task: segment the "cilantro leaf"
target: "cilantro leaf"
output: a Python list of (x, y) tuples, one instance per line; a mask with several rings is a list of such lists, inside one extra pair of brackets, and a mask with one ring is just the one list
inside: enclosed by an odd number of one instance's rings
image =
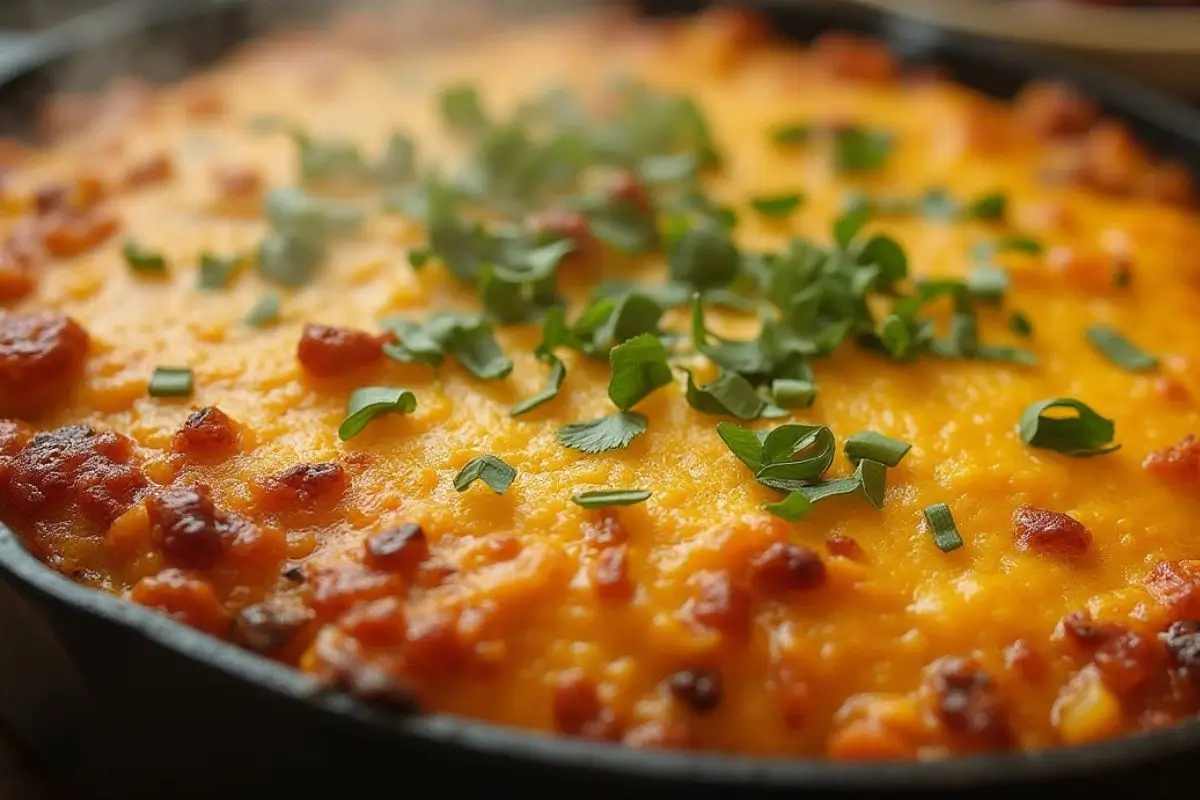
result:
[(566, 425), (558, 430), (557, 437), (564, 446), (586, 453), (593, 454), (624, 448), (636, 437), (645, 433), (647, 426), (647, 418), (638, 412), (622, 411), (594, 420)]
[(627, 411), (652, 392), (672, 382), (672, 374), (668, 362), (668, 354), (661, 341), (653, 335), (646, 333), (628, 340), (612, 349), (610, 356), (612, 371), (608, 391), (610, 399), (621, 411)]
[(476, 480), (481, 480), (497, 494), (504, 494), (517, 475), (517, 470), (498, 457), (491, 455), (484, 455), (472, 459), (465, 465), (454, 478), (453, 485), (456, 491), (463, 492)]
[(694, 375), (686, 369), (687, 377), (686, 400), (691, 407), (703, 413), (715, 415), (727, 415), (744, 420), (752, 420), (758, 418), (766, 404), (747, 380), (736, 373), (722, 370), (715, 381), (698, 387), (694, 382)]

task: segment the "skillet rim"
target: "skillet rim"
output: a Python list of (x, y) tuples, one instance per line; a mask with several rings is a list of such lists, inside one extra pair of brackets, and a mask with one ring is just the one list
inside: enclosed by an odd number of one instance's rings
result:
[[(39, 561), (9, 528), (0, 523), (0, 579), (27, 600), (97, 622), (189, 660), (198, 666), (316, 714), (329, 729), (348, 724), (368, 735), (396, 737), (455, 749), (457, 756), (500, 759), (517, 766), (564, 770), (574, 774), (758, 790), (820, 788), (842, 791), (959, 788), (1008, 785), (1083, 775), (1092, 771), (1130, 768), (1200, 749), (1200, 717), (1165, 729), (1082, 746), (983, 755), (924, 762), (854, 762), (641, 749), (533, 732), (447, 714), (391, 715), (345, 694), (323, 691), (314, 679), (292, 668), (202, 633), (117, 596), (78, 584)], [(935, 47), (971, 62), (1006, 61), (1025, 79), (1046, 75), (1064, 78), (1132, 122), (1157, 128), (1189, 152), (1193, 167), (1200, 164), (1200, 113), (1165, 95), (1094, 67), (1010, 43), (985, 40), (921, 23), (886, 20), (872, 30), (895, 47), (905, 38), (937, 37)], [(78, 51), (142, 29), (245, 5), (245, 0), (125, 0), (97, 14), (25, 39), (15, 57), (0, 65), (0, 92), (9, 82)], [(831, 10), (768, 1), (748, 5), (838, 25), (846, 22)]]

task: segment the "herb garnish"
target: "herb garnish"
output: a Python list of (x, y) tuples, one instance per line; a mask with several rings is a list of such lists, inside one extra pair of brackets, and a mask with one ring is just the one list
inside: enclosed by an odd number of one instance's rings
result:
[(1117, 366), (1129, 372), (1142, 372), (1154, 369), (1158, 364), (1158, 359), (1144, 352), (1115, 329), (1104, 325), (1094, 324), (1087, 328), (1085, 334), (1089, 344)]
[(847, 439), (844, 445), (845, 454), (852, 462), (857, 462), (863, 459), (869, 459), (883, 464), (889, 467), (894, 467), (898, 465), (911, 448), (911, 444), (894, 439), (873, 431), (868, 430), (853, 435)]
[(148, 394), (153, 397), (171, 398), (192, 396), (193, 390), (193, 372), (191, 368), (185, 367), (156, 367), (153, 372), (148, 384)]
[(472, 459), (461, 469), (454, 479), (453, 484), (456, 491), (463, 492), (476, 480), (481, 480), (497, 494), (504, 494), (517, 475), (517, 470), (498, 457), (491, 455), (484, 455)]
[(750, 205), (756, 212), (765, 217), (780, 218), (789, 216), (804, 203), (804, 194), (794, 192), (769, 195), (762, 195), (751, 198)]
[(166, 273), (167, 265), (164, 255), (159, 251), (150, 250), (130, 239), (125, 241), (122, 248), (122, 253), (126, 262), (130, 269), (138, 273), (160, 275)]
[(949, 552), (961, 548), (964, 543), (958, 531), (949, 507), (944, 502), (928, 506), (924, 510), (924, 516), (931, 532), (936, 546), (943, 552)]
[(400, 388), (380, 387), (363, 387), (353, 391), (347, 402), (347, 415), (337, 431), (341, 441), (347, 441), (361, 433), (371, 420), (381, 415), (390, 413), (407, 414), (415, 410), (417, 405), (416, 396), (409, 390)]
[(267, 291), (246, 314), (244, 318), (245, 323), (253, 327), (264, 327), (275, 322), (279, 317), (281, 305), (281, 300), (279, 294), (273, 291)]
[(616, 506), (627, 506), (643, 502), (649, 498), (652, 493), (646, 490), (606, 490), (585, 491), (573, 496), (572, 501), (581, 507), (593, 509)]
[[(1071, 398), (1054, 398), (1033, 403), (1024, 410), (1020, 421), (1019, 432), (1023, 441), (1033, 447), (1052, 450), (1069, 456), (1084, 457), (1107, 454), (1120, 449), (1120, 445), (1112, 443), (1115, 433), (1115, 423), (1094, 411), (1091, 407), (1079, 400)], [(1046, 412), (1064, 408), (1069, 413), (1050, 416)]]
[(222, 256), (206, 252), (201, 255), (198, 277), (198, 288), (211, 290), (221, 288), (229, 284), (237, 273), (245, 260), (241, 255), (232, 255)]
[(627, 447), (634, 438), (644, 433), (647, 428), (647, 418), (638, 412), (630, 411), (621, 411), (595, 420), (565, 425), (558, 430), (557, 439), (566, 447), (590, 454), (594, 454)]

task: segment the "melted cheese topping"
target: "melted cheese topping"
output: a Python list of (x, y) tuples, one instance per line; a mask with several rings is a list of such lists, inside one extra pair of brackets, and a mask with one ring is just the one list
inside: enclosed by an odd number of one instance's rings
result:
[[(668, 34), (583, 21), (534, 24), (432, 56), (380, 57), (336, 38), (260, 44), (196, 79), (223, 107), (206, 119), (195, 115), (197, 84), (161, 91), (137, 118), (109, 121), (29, 157), (9, 186), (12, 196), (87, 169), (106, 176), (159, 151), (175, 166), (170, 178), (111, 198), (125, 234), (167, 258), (165, 277), (144, 276), (125, 266), (120, 235), (41, 271), (36, 290), (11, 311), (61, 310), (89, 332), (92, 350), (73, 396), (33, 421), (40, 431), (77, 423), (132, 437), (151, 487), (209, 485), (218, 507), (283, 536), (287, 556), (269, 547), (254, 581), (225, 562), (170, 579), (202, 581), (222, 609), (207, 629), (223, 632), (226, 618), (268, 598), (297, 595), (316, 618), (273, 654), (323, 676), (378, 670), (412, 686), (425, 709), (649, 745), (694, 746), (746, 753), (827, 754), (840, 758), (933, 757), (997, 747), (1041, 748), (1154, 727), (1192, 710), (1191, 687), (1157, 637), (1170, 623), (1200, 612), (1185, 559), (1195, 558), (1196, 481), (1183, 488), (1143, 469), (1142, 460), (1200, 428), (1196, 273), (1200, 234), (1193, 213), (1149, 199), (1043, 181), (1042, 165), (1062, 148), (1026, 131), (1011, 111), (947, 81), (853, 80), (813, 52), (753, 40), (736, 19), (708, 17)], [(347, 138), (376, 154), (393, 128), (416, 137), (420, 163), (457, 157), (460, 142), (440, 123), (434, 99), (441, 86), (466, 79), (497, 112), (555, 83), (594, 88), (618, 71), (697, 98), (726, 161), (708, 190), (741, 213), (734, 238), (747, 249), (776, 249), (794, 235), (825, 243), (848, 190), (912, 196), (938, 186), (965, 200), (998, 190), (1008, 196), (1008, 224), (878, 216), (867, 225), (902, 242), (915, 276), (966, 276), (972, 244), (1015, 232), (1044, 242), (1043, 254), (1000, 253), (1013, 285), (1001, 308), (980, 311), (981, 339), (1031, 348), (1037, 367), (929, 358), (898, 364), (849, 344), (814, 364), (820, 397), (794, 420), (828, 425), (840, 440), (867, 428), (913, 444), (889, 479), (882, 511), (853, 496), (828, 499), (794, 525), (761, 509), (780, 496), (757, 483), (716, 434), (717, 421), (685, 403), (683, 376), (638, 404), (650, 427), (625, 450), (586, 456), (556, 441), (559, 426), (608, 414), (608, 365), (560, 349), (568, 374), (558, 398), (517, 419), (507, 409), (543, 388), (547, 367), (532, 354), (542, 332), (536, 323), (497, 327), (497, 341), (516, 364), (509, 379), (481, 382), (450, 361), (437, 371), (383, 360), (340, 377), (312, 378), (296, 358), (304, 322), (378, 331), (381, 317), (478, 304), (435, 259), (417, 272), (407, 253), (425, 242), (419, 222), (379, 211), (378, 195), (349, 196), (370, 214), (360, 231), (337, 240), (317, 278), (283, 294), (280, 322), (256, 329), (242, 319), (270, 285), (247, 267), (226, 289), (197, 290), (200, 254), (252, 253), (269, 228), (257, 208), (223, 201), (212, 170), (247, 166), (269, 186), (296, 183), (296, 149), (287, 135), (250, 133), (249, 118), (278, 114), (317, 136)], [(73, 526), (10, 518), (54, 567), (197, 624), (189, 605), (153, 582), (168, 567), (142, 499), (103, 533), (81, 536)], [(1030, 402), (1076, 396), (1115, 421), (1120, 451), (1092, 459), (1069, 458), (1022, 443), (1016, 424)], [(794, 121), (852, 121), (893, 133), (897, 146), (884, 168), (849, 179), (836, 173), (822, 143), (776, 147), (766, 131)], [(342, 496), (306, 512), (269, 505), (263, 482), (295, 465), (336, 462), (349, 482)], [(1020, 505), (1067, 514), (1091, 531), (1091, 548), (1077, 558), (1020, 549), (1012, 515)], [(419, 576), (390, 582), (362, 562), (366, 537), (408, 522), (423, 528), (430, 554)], [(214, 405), (241, 427), (236, 455), (196, 460), (172, 452), (172, 439), (191, 412)], [(825, 563), (825, 581), (811, 590), (771, 593), (760, 584), (762, 552), (777, 541), (805, 545)], [(409, 387), (419, 399), (415, 413), (379, 417), (349, 443), (337, 439), (349, 393), (361, 385)], [(562, 269), (572, 316), (600, 277), (662, 281), (662, 257)], [(1131, 375), (1101, 357), (1083, 338), (1089, 324), (1108, 323), (1160, 358), (1159, 369)], [(499, 455), (519, 472), (503, 496), (478, 483), (460, 494), (451, 479), (472, 457)], [(571, 503), (574, 492), (604, 487), (651, 489), (648, 502), (600, 514)], [(148, 397), (147, 379), (160, 364), (194, 369), (195, 396), (177, 400)], [(921, 511), (935, 502), (949, 504), (966, 545), (948, 554), (936, 548)], [(801, 190), (807, 201), (785, 221), (753, 214), (751, 196)], [(752, 318), (710, 309), (709, 327), (736, 338), (757, 329)], [(1059, 621), (1083, 610), (1108, 632), (1089, 642)], [(1033, 340), (1015, 340), (1006, 323), (1016, 309), (1034, 320)], [(607, 526), (626, 542), (617, 556), (600, 546)], [(668, 311), (664, 327), (687, 332), (686, 309)], [(697, 357), (697, 381), (714, 378), (715, 366)], [(301, 565), (305, 583), (274, 575)], [(1132, 276), (1122, 288), (1110, 279), (1117, 266)], [(830, 475), (851, 473), (840, 452)]]

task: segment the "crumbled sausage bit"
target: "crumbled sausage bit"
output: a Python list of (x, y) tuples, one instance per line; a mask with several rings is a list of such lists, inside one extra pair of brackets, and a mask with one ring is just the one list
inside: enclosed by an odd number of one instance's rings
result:
[(554, 686), (552, 701), (552, 712), (556, 727), (561, 733), (596, 739), (609, 740), (614, 739), (618, 733), (614, 713), (604, 705), (594, 682), (574, 670), (558, 678)]
[(310, 323), (305, 326), (298, 347), (298, 359), (306, 371), (317, 377), (330, 377), (346, 373), (374, 363), (382, 356), (382, 338), (359, 330)]
[(974, 744), (995, 747), (1007, 747), (1012, 740), (1001, 695), (996, 685), (983, 669), (969, 659), (958, 657), (945, 657), (934, 662), (927, 671), (928, 680), (937, 700), (937, 713), (948, 730), (967, 739)]
[(1164, 644), (1173, 664), (1181, 669), (1193, 682), (1200, 683), (1200, 621), (1192, 620), (1181, 620), (1172, 623), (1165, 631), (1159, 634), (1160, 641)]
[(1146, 588), (1155, 600), (1177, 617), (1200, 617), (1200, 560), (1159, 561), (1152, 569), (1145, 581)]
[(691, 617), (702, 625), (730, 635), (745, 635), (749, 630), (751, 619), (751, 599), (746, 589), (734, 582), (726, 570), (699, 573), (696, 577), (697, 595), (687, 604)]
[(765, 592), (775, 594), (816, 589), (824, 585), (826, 578), (826, 568), (818, 554), (808, 547), (784, 542), (774, 542), (751, 561), (753, 580), (756, 587)]
[(192, 487), (172, 487), (148, 499), (146, 506), (150, 523), (167, 559), (178, 566), (200, 570), (211, 569), (220, 560), (227, 542), (249, 531), (254, 525), (248, 520), (217, 508), (211, 497), (211, 490), (208, 486), (199, 485)]
[(111, 210), (101, 207), (94, 207), (84, 210), (60, 210), (46, 220), (41, 232), (41, 242), (47, 253), (57, 258), (69, 258), (79, 255), (95, 248), (116, 233), (120, 226), (120, 221)]
[(82, 326), (74, 320), (60, 313), (47, 311), (22, 313), (0, 311), (0, 417), (33, 418), (59, 405), (82, 375), (91, 339)]
[(260, 173), (252, 168), (239, 166), (223, 166), (214, 171), (213, 178), (217, 188), (219, 198), (226, 202), (234, 202), (257, 199), (263, 191), (263, 179)]
[(365, 541), (365, 560), (371, 566), (388, 571), (409, 574), (415, 571), (420, 564), (429, 558), (430, 550), (427, 537), (422, 527), (414, 523), (405, 523), (400, 526), (375, 533)]
[(565, 210), (551, 210), (534, 215), (527, 223), (537, 238), (549, 241), (567, 240), (575, 247), (567, 258), (585, 258), (593, 252), (596, 246), (596, 241), (591, 232), (587, 217), (580, 212)]
[(192, 413), (172, 439), (172, 449), (176, 452), (198, 457), (223, 457), (238, 452), (240, 427), (227, 415), (215, 406), (208, 406)]
[(349, 485), (349, 479), (342, 466), (331, 462), (299, 464), (264, 480), (264, 499), (269, 508), (282, 511), (308, 510), (331, 507), (342, 497)]
[(1012, 517), (1016, 547), (1023, 552), (1033, 552), (1068, 557), (1078, 557), (1087, 554), (1092, 542), (1092, 534), (1083, 524), (1063, 513), (1024, 505), (1015, 509)]
[(654, 215), (655, 211), (654, 205), (649, 192), (638, 176), (628, 170), (619, 170), (612, 174), (606, 186), (606, 194), (609, 200), (627, 202), (640, 212), (648, 216)]
[(39, 215), (45, 215), (62, 207), (67, 202), (70, 192), (70, 188), (67, 183), (59, 181), (39, 185), (33, 192), (33, 204), (35, 212)]
[(69, 426), (38, 434), (13, 457), (8, 469), (8, 480), (0, 486), (0, 508), (11, 509), (32, 519), (65, 518), (77, 511), (99, 531), (106, 530), (116, 518), (126, 511), (140, 498), (148, 483), (131, 439), (113, 432), (96, 432), (84, 426)]
[(827, 538), (826, 543), (826, 547), (831, 555), (839, 556), (853, 560), (862, 560), (866, 555), (862, 547), (854, 538), (841, 535), (834, 535)]
[(359, 603), (382, 598), (403, 595), (405, 584), (396, 576), (354, 563), (347, 563), (312, 570), (301, 591), (307, 602), (320, 619), (332, 619), (349, 610)]
[(1099, 120), (1099, 108), (1071, 87), (1061, 83), (1046, 81), (1035, 81), (1023, 88), (1014, 99), (1014, 110), (1019, 123), (1040, 137), (1047, 138), (1084, 133)]
[(16, 455), (34, 436), (33, 430), (28, 426), (18, 421), (0, 419), (0, 457), (8, 458)]
[(308, 624), (313, 616), (312, 611), (304, 606), (296, 597), (279, 596), (247, 607), (234, 617), (232, 637), (236, 643), (260, 653), (271, 654), (288, 644), (296, 634)]
[(603, 510), (599, 515), (598, 519), (585, 522), (582, 526), (585, 538), (594, 546), (599, 549), (627, 543), (628, 539), (628, 533), (615, 513), (610, 510)]
[(1091, 659), (1104, 682), (1110, 689), (1118, 694), (1125, 694), (1143, 684), (1149, 677), (1157, 659), (1152, 646), (1135, 632), (1110, 621), (1094, 620), (1086, 610), (1068, 613), (1060, 622), (1059, 629), (1061, 634), (1089, 653)]
[(720, 702), (722, 693), (722, 684), (720, 673), (712, 669), (698, 669), (696, 670), (683, 670), (668, 676), (665, 682), (672, 695), (684, 703), (691, 709), (698, 712), (708, 712), (716, 708)]
[(856, 35), (839, 32), (830, 32), (822, 35), (813, 43), (813, 54), (828, 74), (839, 79), (869, 83), (884, 84), (892, 81), (898, 76), (898, 64), (884, 43)]
[(1165, 449), (1151, 452), (1143, 461), (1142, 468), (1154, 477), (1184, 487), (1192, 487), (1200, 485), (1200, 443), (1194, 435), (1189, 434), (1177, 443)]
[(592, 566), (592, 579), (596, 595), (603, 601), (626, 601), (632, 597), (634, 588), (628, 573), (628, 561), (627, 548), (624, 544), (603, 549), (597, 556)]
[(126, 171), (124, 183), (128, 188), (138, 188), (162, 182), (170, 178), (174, 170), (172, 162), (165, 153), (157, 153), (146, 157), (130, 166)]

